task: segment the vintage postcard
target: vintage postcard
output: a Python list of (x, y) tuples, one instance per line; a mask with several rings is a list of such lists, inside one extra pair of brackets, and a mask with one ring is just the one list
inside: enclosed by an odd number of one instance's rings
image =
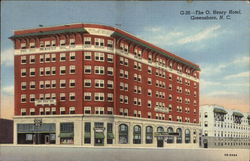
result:
[(202, 161), (248, 161), (250, 144), (250, 102), (249, 87), (250, 65), (249, 46), (250, 42), (249, 1), (107, 1), (1, 1), (1, 98), (0, 121), (0, 161), (158, 161)]

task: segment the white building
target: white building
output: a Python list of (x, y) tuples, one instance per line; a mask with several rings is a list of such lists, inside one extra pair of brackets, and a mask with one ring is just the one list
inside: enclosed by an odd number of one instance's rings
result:
[(250, 115), (246, 113), (241, 112), (237, 110), (226, 109), (223, 107), (216, 105), (204, 105), (200, 107), (200, 120), (202, 131), (202, 139), (201, 143), (203, 147), (208, 148), (206, 147), (213, 148), (248, 148), (250, 145)]

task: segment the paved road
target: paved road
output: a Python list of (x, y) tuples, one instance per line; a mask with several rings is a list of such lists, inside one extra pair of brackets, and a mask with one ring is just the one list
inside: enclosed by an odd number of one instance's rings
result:
[(235, 149), (167, 149), (145, 148), (103, 148), (98, 147), (93, 148), (81, 147), (49, 146), (20, 146), (0, 145), (0, 161), (249, 161), (249, 149), (233, 150)]

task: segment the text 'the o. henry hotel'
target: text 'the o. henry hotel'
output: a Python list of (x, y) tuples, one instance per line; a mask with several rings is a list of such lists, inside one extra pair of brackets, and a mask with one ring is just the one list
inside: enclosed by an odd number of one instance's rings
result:
[(199, 147), (199, 66), (136, 37), (122, 30), (112, 27), (94, 24), (72, 24), (63, 26), (44, 27), (14, 31), (14, 35), (10, 38), (13, 42), (15, 50), (15, 106), (14, 129), (14, 144), (68, 144), (80, 146), (159, 147)]

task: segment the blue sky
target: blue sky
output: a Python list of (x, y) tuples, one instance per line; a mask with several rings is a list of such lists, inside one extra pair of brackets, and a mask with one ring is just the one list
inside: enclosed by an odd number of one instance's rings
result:
[[(249, 26), (249, 3), (245, 2), (163, 2), (130, 2), (132, 1), (124, 2), (87, 2), (47, 1), (43, 2), (21, 1), (23, 2), (12, 1), (8, 2), (1, 2), (1, 77), (2, 109), (12, 109), (13, 101), (13, 86), (14, 82), (13, 65), (13, 57), (12, 42), (7, 38), (13, 34), (13, 30), (24, 29), (38, 27), (39, 24), (46, 26), (60, 25), (74, 23), (94, 23), (115, 26), (115, 24), (121, 24), (120, 28), (177, 55), (194, 62), (201, 66), (200, 95), (201, 104), (217, 104), (243, 111), (249, 111)], [(232, 9), (237, 10), (241, 10), (241, 14), (235, 15), (231, 15), (231, 20), (190, 20), (190, 16), (186, 16), (180, 15), (180, 11), (193, 11), (197, 10), (204, 11), (208, 10), (212, 12), (214, 10), (227, 11)], [(3, 116), (6, 113), (2, 112)]]

